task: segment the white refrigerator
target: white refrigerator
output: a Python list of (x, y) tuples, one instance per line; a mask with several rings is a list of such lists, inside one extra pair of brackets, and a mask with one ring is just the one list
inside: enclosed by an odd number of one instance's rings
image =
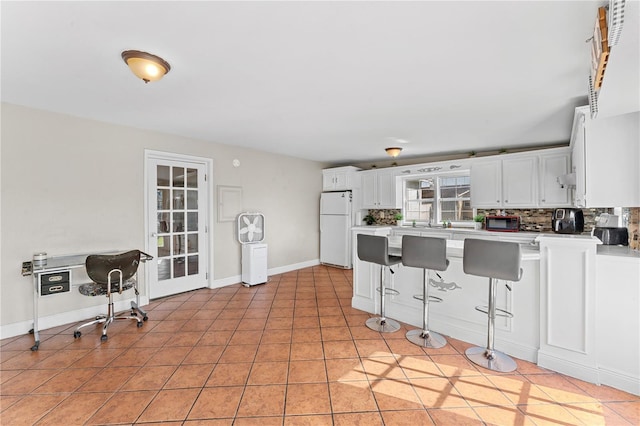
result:
[(340, 267), (351, 270), (352, 264), (351, 242), (352, 212), (352, 195), (351, 191), (346, 191), (342, 192), (325, 192), (321, 194), (320, 207), (320, 263)]

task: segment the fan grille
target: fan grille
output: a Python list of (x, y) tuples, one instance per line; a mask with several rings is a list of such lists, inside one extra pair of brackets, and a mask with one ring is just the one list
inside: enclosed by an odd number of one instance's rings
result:
[(246, 212), (239, 215), (237, 221), (237, 233), (238, 241), (242, 244), (250, 244), (263, 242), (265, 238), (265, 220), (263, 214), (254, 212)]

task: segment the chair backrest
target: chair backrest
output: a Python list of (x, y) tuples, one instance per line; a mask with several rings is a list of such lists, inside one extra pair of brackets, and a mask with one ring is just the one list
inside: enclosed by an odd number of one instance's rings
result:
[(519, 281), (522, 275), (521, 264), (521, 249), (518, 243), (467, 238), (464, 240), (463, 263), (463, 270), (467, 274), (512, 281)]
[[(85, 264), (86, 270), (88, 275), (91, 280), (99, 284), (107, 285), (109, 272), (115, 269), (122, 270), (122, 280), (123, 282), (134, 276), (137, 271), (140, 260), (141, 251), (137, 250), (132, 250), (124, 253), (112, 255), (91, 255), (87, 257)], [(119, 274), (112, 274), (112, 283), (119, 281)]]
[(382, 265), (388, 266), (400, 263), (401, 259), (399, 256), (389, 256), (388, 251), (388, 239), (384, 236), (378, 236), (362, 234), (357, 234), (357, 252), (360, 260)]
[(449, 262), (446, 256), (446, 239), (440, 238), (405, 235), (402, 238), (402, 263), (406, 266), (434, 270), (443, 271), (447, 269)]

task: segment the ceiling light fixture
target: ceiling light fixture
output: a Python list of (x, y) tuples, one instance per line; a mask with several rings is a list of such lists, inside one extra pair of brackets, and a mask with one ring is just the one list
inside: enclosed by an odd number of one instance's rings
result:
[(394, 157), (398, 157), (403, 148), (400, 147), (388, 147), (390, 148), (386, 148), (385, 150), (389, 156)]
[(157, 56), (146, 52), (134, 50), (128, 50), (122, 52), (121, 56), (134, 74), (146, 83), (159, 80), (172, 69), (167, 61)]

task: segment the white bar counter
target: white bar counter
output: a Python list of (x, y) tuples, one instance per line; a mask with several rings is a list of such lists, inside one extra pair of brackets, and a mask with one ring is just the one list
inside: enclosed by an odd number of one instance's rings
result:
[[(353, 227), (353, 307), (377, 315), (379, 300), (379, 266), (358, 260), (356, 234), (362, 233), (389, 237), (390, 254), (400, 254), (402, 234), (447, 238), (447, 257), (450, 262), (447, 271), (429, 274), (430, 294), (442, 298), (443, 302), (430, 304), (430, 328), (438, 333), (484, 347), (487, 337), (487, 315), (475, 310), (475, 306), (487, 304), (489, 279), (468, 275), (463, 272), (463, 240), (468, 237), (517, 242), (521, 244), (523, 276), (521, 280), (510, 284), (512, 291), (508, 291), (502, 281), (498, 283), (497, 307), (513, 313), (513, 318), (496, 317), (496, 349), (513, 356), (565, 374), (598, 384), (605, 384), (640, 395), (640, 279), (640, 255), (627, 247), (604, 247), (597, 238), (587, 235), (572, 235), (492, 232), (463, 229), (419, 228), (384, 226)], [(399, 265), (394, 268), (395, 288), (401, 294), (387, 297), (386, 316), (418, 328), (422, 327), (422, 302), (412, 297), (422, 293), (422, 270)]]
[[(379, 293), (375, 290), (379, 285), (379, 266), (358, 260), (356, 234), (361, 233), (388, 236), (391, 253), (400, 253), (402, 235), (408, 234), (447, 238), (447, 254), (450, 264), (446, 271), (429, 274), (432, 295), (442, 298), (443, 302), (430, 304), (430, 328), (447, 336), (482, 346), (486, 345), (487, 331), (487, 315), (476, 310), (476, 306), (488, 304), (489, 279), (465, 274), (462, 266), (463, 238), (454, 239), (455, 230), (419, 228), (377, 227), (353, 227), (354, 267), (354, 292), (352, 306), (370, 313), (378, 313)], [(536, 362), (539, 336), (539, 252), (533, 244), (533, 238), (522, 235), (523, 254), (522, 259), (523, 276), (520, 281), (511, 284), (512, 291), (508, 291), (503, 282), (499, 283), (497, 298), (498, 307), (514, 313), (513, 319), (501, 317), (496, 319), (496, 348), (518, 358)], [(422, 302), (412, 296), (422, 294), (422, 270), (399, 265), (394, 268), (394, 288), (401, 293), (396, 296), (387, 296), (386, 312), (387, 316), (419, 328), (422, 324)], [(498, 235), (481, 231), (462, 233), (466, 237), (499, 239), (503, 237), (513, 242), (514, 235)]]

